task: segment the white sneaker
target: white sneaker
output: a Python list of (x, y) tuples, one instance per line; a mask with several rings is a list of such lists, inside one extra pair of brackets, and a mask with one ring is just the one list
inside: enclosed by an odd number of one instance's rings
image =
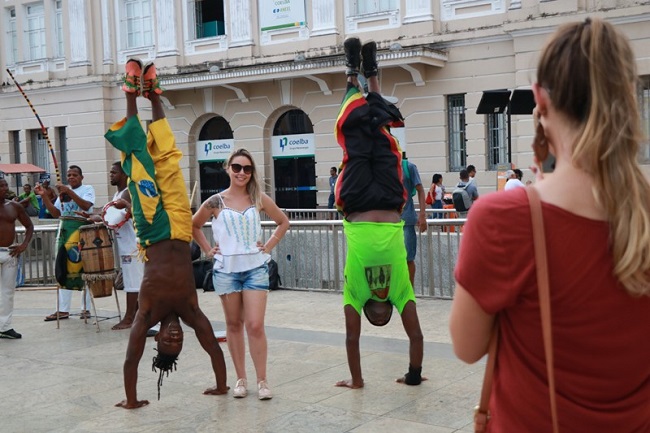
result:
[(243, 398), (247, 396), (247, 380), (243, 378), (241, 378), (237, 380), (237, 381), (233, 391), (233, 396), (236, 398)]
[(259, 400), (267, 400), (272, 399), (273, 395), (268, 386), (267, 381), (263, 380), (258, 383), (258, 396)]

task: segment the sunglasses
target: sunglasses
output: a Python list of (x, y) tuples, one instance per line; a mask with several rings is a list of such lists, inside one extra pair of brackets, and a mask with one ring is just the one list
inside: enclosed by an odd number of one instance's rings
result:
[(234, 163), (229, 165), (234, 173), (239, 173), (243, 168), (244, 173), (249, 175), (251, 174), (253, 170), (253, 166), (251, 165), (245, 165), (243, 166), (239, 164)]

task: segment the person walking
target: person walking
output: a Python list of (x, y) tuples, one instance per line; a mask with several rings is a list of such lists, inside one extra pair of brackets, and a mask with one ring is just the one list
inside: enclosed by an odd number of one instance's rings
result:
[[(415, 271), (416, 271), (415, 258), (417, 251), (417, 244), (416, 225), (419, 234), (427, 230), (425, 195), (418, 169), (416, 165), (407, 160), (405, 151), (402, 154), (402, 180), (404, 187), (408, 194), (402, 211), (401, 218), (404, 222), (404, 237), (407, 256), (407, 264), (409, 272), (409, 278), (412, 286), (414, 285)], [(416, 215), (413, 197), (414, 191), (418, 196), (419, 210)]]
[(459, 174), (459, 178), (460, 180), (452, 194), (452, 198), (454, 203), (454, 206), (458, 214), (459, 218), (466, 218), (470, 209), (479, 196), (478, 190), (475, 183), (474, 178), (470, 177), (468, 171), (463, 169)]
[[(245, 348), (244, 329), (248, 338), (250, 353), (256, 371), (258, 395), (259, 400), (267, 400), (272, 398), (267, 376), (267, 341), (264, 322), (269, 284), (269, 272), (267, 263), (272, 249), (277, 246), (289, 227), (289, 219), (269, 196), (262, 191), (253, 156), (246, 149), (238, 149), (231, 154), (226, 164), (226, 170), (230, 178), (230, 185), (226, 190), (214, 195), (203, 202), (193, 218), (193, 237), (202, 250), (214, 258), (213, 279), (215, 291), (220, 297), (226, 321), (226, 338), (237, 376), (237, 381), (233, 391), (234, 398), (247, 397), (247, 376), (245, 364)], [(277, 224), (277, 228), (263, 244), (260, 211), (264, 211)], [(212, 217), (212, 232), (217, 246), (211, 246), (202, 231), (202, 226)]]
[[(445, 188), (443, 184), (443, 176), (437, 173), (432, 176), (432, 183), (428, 194), (431, 196), (432, 201), (431, 208), (434, 209), (443, 209), (443, 200), (445, 193)], [(436, 212), (432, 215), (434, 219), (441, 219), (444, 217), (442, 212)]]
[[(630, 42), (612, 24), (596, 17), (565, 25), (556, 30), (540, 54), (534, 86), (536, 135), (534, 143), (536, 182), (532, 187), (541, 200), (548, 269), (557, 419), (561, 432), (650, 432), (650, 269), (650, 184), (639, 166), (638, 157), (642, 137), (639, 108), (636, 97), (638, 76)], [(485, 355), (495, 325), (500, 330), (490, 403), (489, 432), (553, 432), (536, 272), (531, 212), (524, 187), (486, 195), (474, 205), (463, 233), (455, 275), (457, 281), (450, 319), (450, 329), (454, 350), (460, 359), (473, 364)], [(556, 160), (554, 174), (544, 177), (540, 168), (550, 153)], [(517, 245), (517, 254), (512, 254), (513, 245)]]
[(331, 167), (330, 170), (329, 184), (330, 188), (330, 194), (328, 198), (328, 209), (334, 209), (335, 197), (335, 187), (338, 176), (336, 167)]

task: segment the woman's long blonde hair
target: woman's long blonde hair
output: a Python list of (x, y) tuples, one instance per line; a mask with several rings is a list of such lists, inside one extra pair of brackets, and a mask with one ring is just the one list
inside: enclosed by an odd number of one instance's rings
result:
[(596, 200), (606, 211), (610, 227), (610, 239), (614, 262), (614, 272), (627, 291), (636, 295), (650, 295), (650, 186), (638, 163), (640, 144), (643, 140), (637, 98), (638, 80), (634, 56), (628, 41), (610, 24), (594, 17), (583, 22), (562, 26), (547, 45), (538, 64), (537, 78), (540, 85), (548, 90), (553, 106), (573, 121), (580, 132), (573, 148), (573, 164), (591, 174), (594, 180), (593, 194)]
[(226, 168), (230, 167), (232, 161), (235, 157), (242, 156), (248, 158), (252, 166), (252, 170), (251, 177), (246, 188), (252, 202), (258, 211), (262, 208), (262, 189), (256, 167), (255, 161), (249, 151), (243, 148), (241, 148), (232, 152), (226, 163)]

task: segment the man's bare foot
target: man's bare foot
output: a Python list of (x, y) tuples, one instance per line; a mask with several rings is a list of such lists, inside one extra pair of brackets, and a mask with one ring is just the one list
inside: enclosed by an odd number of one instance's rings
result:
[(363, 381), (360, 382), (355, 384), (352, 379), (349, 380), (343, 380), (336, 382), (335, 386), (340, 387), (345, 387), (353, 389), (357, 389), (365, 387)]
[[(406, 382), (406, 378), (407, 377), (403, 376), (397, 379), (396, 378), (396, 383), (407, 384)], [(425, 381), (429, 379), (426, 377), (421, 377), (421, 381)]]
[(129, 318), (130, 319), (125, 318), (111, 328), (113, 330), (122, 330), (131, 328), (133, 321), (133, 319)]
[(222, 395), (227, 394), (230, 387), (228, 386), (224, 387), (226, 388), (221, 388), (217, 386), (215, 386), (205, 390), (203, 393), (205, 395)]
[(114, 405), (117, 407), (121, 407), (125, 409), (134, 409), (139, 408), (145, 406), (149, 404), (149, 400), (136, 400), (136, 402), (132, 404), (128, 404), (127, 400), (122, 400), (122, 401)]

